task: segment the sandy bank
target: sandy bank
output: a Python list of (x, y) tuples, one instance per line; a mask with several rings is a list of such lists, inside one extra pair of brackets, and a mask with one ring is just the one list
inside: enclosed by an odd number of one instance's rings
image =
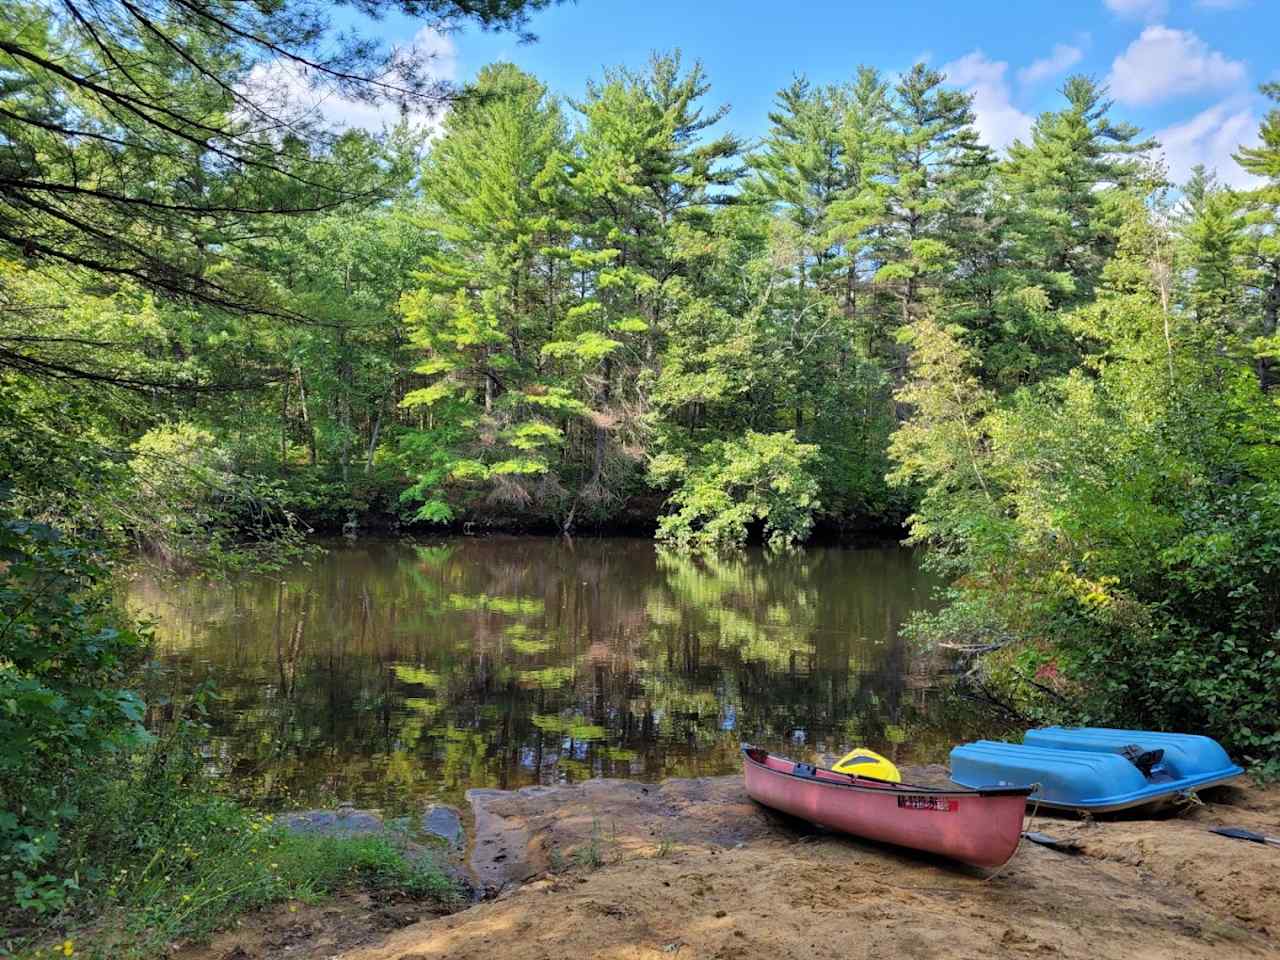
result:
[[(1080, 845), (1075, 856), (1024, 843), (1009, 865), (993, 874), (809, 828), (761, 809), (745, 797), (739, 776), (648, 784), (602, 780), (575, 786), (472, 792), (477, 833), (471, 851), (472, 869), (495, 897), (472, 908), (386, 932), (408, 917), (359, 933), (363, 907), (340, 903), (310, 917), (276, 912), (188, 956), (202, 960), (285, 958), (359, 960), (622, 958), (720, 958), (933, 957), (1197, 958), (1280, 957), (1280, 850), (1209, 835), (1207, 827), (1224, 823), (1280, 833), (1280, 789), (1226, 788), (1206, 797), (1210, 802), (1158, 820), (1089, 821), (1041, 816), (1035, 828)], [(281, 938), (280, 924), (305, 927), (311, 934)], [(937, 769), (911, 772), (920, 779), (937, 779)]]

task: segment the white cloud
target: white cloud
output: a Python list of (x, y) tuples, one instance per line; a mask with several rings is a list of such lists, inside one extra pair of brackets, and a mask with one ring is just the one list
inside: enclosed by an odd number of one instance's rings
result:
[(1171, 179), (1176, 185), (1185, 182), (1194, 166), (1199, 164), (1216, 171), (1222, 183), (1241, 189), (1256, 186), (1261, 182), (1242, 169), (1231, 156), (1243, 145), (1252, 145), (1257, 142), (1260, 119), (1249, 99), (1237, 97), (1220, 102), (1184, 122), (1172, 125), (1155, 133), (1154, 137), (1161, 143)]
[(1241, 85), (1246, 80), (1246, 67), (1243, 62), (1230, 60), (1218, 51), (1212, 50), (1194, 33), (1156, 25), (1147, 27), (1113, 62), (1108, 82), (1111, 92), (1120, 102), (1131, 105), (1149, 104), (1181, 94), (1224, 89)]
[(1034, 85), (1064, 72), (1083, 58), (1083, 52), (1080, 47), (1059, 43), (1054, 46), (1049, 56), (1033, 61), (1030, 65), (1019, 70), (1017, 74), (1019, 83), (1025, 86)]
[[(314, 88), (309, 85), (307, 69), (295, 63), (277, 60), (267, 64), (259, 64), (251, 72), (245, 86), (255, 91), (255, 98), (287, 105), (293, 111), (300, 111), (336, 130), (362, 128), (375, 132), (398, 123), (402, 115), (398, 107), (391, 103), (372, 104), (344, 97), (327, 87)], [(457, 50), (451, 38), (425, 26), (395, 55), (427, 65), (426, 72), (436, 80), (453, 81), (457, 72)], [(443, 117), (441, 111), (435, 114), (411, 113), (409, 119), (418, 125), (436, 129)], [(386, 82), (395, 83), (392, 75), (384, 78)]]
[(1164, 16), (1169, 10), (1168, 0), (1105, 0), (1105, 5), (1114, 13), (1122, 17), (1138, 19), (1154, 20)]
[(976, 116), (975, 125), (984, 141), (993, 147), (1004, 148), (1015, 139), (1028, 137), (1033, 123), (1032, 118), (1015, 107), (1011, 101), (1011, 91), (1006, 75), (1008, 64), (1002, 61), (991, 61), (980, 51), (975, 51), (944, 65), (941, 69), (950, 83), (960, 86), (973, 95), (973, 105)]

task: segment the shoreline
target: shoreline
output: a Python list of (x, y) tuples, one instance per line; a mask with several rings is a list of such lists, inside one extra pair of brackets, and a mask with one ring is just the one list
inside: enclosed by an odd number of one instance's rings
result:
[[(485, 900), (449, 914), (388, 927), (388, 910), (348, 896), (305, 912), (265, 911), (205, 946), (182, 949), (178, 960), (322, 960), (424, 960), (428, 958), (537, 960), (571, 956), (610, 958), (688, 957), (761, 958), (879, 956), (888, 951), (908, 956), (989, 957), (1055, 956), (1095, 960), (1280, 956), (1280, 878), (1276, 850), (1211, 835), (1207, 827), (1226, 824), (1267, 830), (1280, 818), (1280, 787), (1246, 783), (1207, 791), (1204, 804), (1149, 818), (1098, 819), (1040, 814), (1031, 828), (1071, 841), (1079, 849), (1071, 855), (1024, 842), (1008, 865), (991, 872), (822, 830), (767, 810), (747, 799), (739, 775), (648, 783), (599, 779), (575, 785), (470, 791), (475, 826), (467, 861), (487, 890)], [(921, 781), (946, 775), (941, 767), (904, 770)], [(364, 932), (352, 927), (363, 916), (377, 921)]]

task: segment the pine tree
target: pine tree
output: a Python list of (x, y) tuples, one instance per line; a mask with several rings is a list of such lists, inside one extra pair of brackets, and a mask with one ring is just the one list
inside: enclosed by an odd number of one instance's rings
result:
[[(832, 291), (839, 299), (842, 311), (865, 331), (868, 326), (866, 318), (877, 315), (876, 305), (869, 302), (861, 312), (857, 300), (868, 287), (875, 265), (870, 256), (883, 221), (885, 205), (885, 186), (893, 141), (891, 133), (892, 112), (888, 85), (874, 68), (862, 66), (852, 82), (837, 89), (836, 94), (840, 117), (839, 135), (843, 172), (838, 194), (829, 207), (828, 240), (836, 245), (836, 254), (831, 261)], [(871, 352), (871, 338), (867, 334), (867, 351)]]
[(771, 129), (761, 146), (748, 160), (754, 175), (747, 188), (747, 198), (764, 203), (793, 227), (797, 257), (796, 274), (801, 288), (811, 286), (836, 300), (848, 318), (855, 318), (858, 294), (864, 282), (865, 254), (873, 228), (881, 221), (884, 205), (882, 179), (888, 163), (891, 114), (887, 86), (873, 68), (861, 67), (853, 83), (813, 89), (803, 78), (777, 93), (777, 107), (770, 113)]
[[(0, 19), (0, 86), (6, 106), (0, 117), (0, 249), (49, 267), (89, 273), (96, 282), (137, 283), (163, 295), (208, 307), (251, 313), (278, 306), (261, 296), (263, 286), (220, 267), (240, 236), (256, 235), (277, 215), (295, 216), (373, 199), (379, 194), (351, 188), (326, 152), (337, 137), (324, 128), (309, 100), (263, 78), (296, 71), (317, 93), (430, 111), (446, 103), (454, 88), (432, 76), (430, 59), (404, 55), (369, 39), (334, 31), (324, 5), (305, 0), (240, 3), (211, 0), (63, 0), (57, 3), (7, 4)], [(542, 0), (359, 0), (360, 11), (374, 17), (397, 11), (446, 31), (468, 23), (526, 34), (530, 12), (548, 5)]]
[(1032, 129), (1030, 142), (1016, 141), (1009, 148), (1009, 159), (1000, 167), (1001, 187), (1016, 199), (1016, 213), (1008, 229), (1015, 256), (1031, 283), (1039, 284), (1048, 293), (1052, 307), (1067, 307), (1088, 299), (1116, 243), (1117, 215), (1108, 206), (1108, 197), (1134, 189), (1146, 175), (1139, 155), (1155, 145), (1152, 141), (1136, 141), (1140, 131), (1128, 123), (1116, 123), (1108, 115), (1112, 105), (1102, 87), (1085, 76), (1071, 76), (1062, 90), (1068, 106), (1039, 115)]
[(428, 356), (415, 370), (431, 381), (406, 395), (402, 404), (430, 416), (430, 428), (407, 438), (404, 448), (420, 479), (411, 492), (425, 503), (420, 515), (427, 519), (449, 519), (453, 511), (443, 493), (447, 482), (480, 485), (494, 500), (532, 509), (553, 508), (560, 492), (554, 454), (563, 439), (564, 417), (585, 412), (564, 390), (544, 381), (541, 347), (556, 322), (563, 299), (564, 270), (544, 250), (561, 242), (556, 216), (556, 183), (566, 156), (566, 132), (559, 108), (540, 83), (507, 63), (484, 68), (470, 98), (451, 114), (424, 168), (424, 226), (440, 234), (440, 251), (426, 258), (419, 276), (421, 286), (402, 300), (414, 343)]
[(904, 326), (920, 316), (927, 303), (939, 301), (949, 274), (954, 270), (972, 233), (971, 223), (992, 165), (990, 153), (979, 141), (969, 94), (945, 88), (943, 75), (919, 63), (895, 86), (893, 102), (894, 129), (891, 140), (884, 211), (873, 247), (873, 255), (880, 265), (874, 279), (892, 293), (897, 303), (897, 323)]
[(1154, 146), (1153, 141), (1138, 141), (1138, 128), (1111, 120), (1104, 88), (1085, 76), (1070, 76), (1063, 88), (1066, 108), (1041, 114), (1033, 126), (1029, 141), (1015, 140), (999, 170), (998, 195), (992, 200), (1006, 222), (1001, 233), (1002, 274), (988, 316), (970, 326), (981, 328), (983, 352), (990, 356), (989, 375), (1007, 387), (1041, 379), (1070, 366), (1074, 351), (1060, 321), (1061, 313), (1092, 299), (1103, 268), (1115, 249), (1125, 194), (1150, 189), (1155, 179), (1140, 155)]
[(884, 448), (889, 399), (883, 374), (871, 353), (876, 347), (873, 298), (862, 295), (871, 271), (866, 258), (884, 209), (882, 180), (889, 158), (891, 114), (887, 86), (876, 71), (863, 67), (851, 83), (815, 88), (800, 79), (778, 93), (769, 136), (749, 160), (754, 175), (745, 194), (775, 217), (748, 263), (757, 286), (753, 299), (728, 309), (733, 316), (753, 319), (751, 330), (736, 329), (736, 337), (751, 336), (757, 350), (774, 359), (752, 391), (754, 429), (792, 427), (802, 441), (820, 443), (829, 465), (821, 501), (839, 511), (852, 504), (884, 503)]
[(1199, 165), (1193, 169), (1191, 179), (1182, 187), (1182, 198), (1177, 217), (1185, 288), (1181, 295), (1198, 323), (1213, 331), (1219, 338), (1247, 327), (1243, 258), (1246, 233), (1238, 195), (1218, 184), (1215, 175)]
[(821, 284), (829, 269), (826, 262), (832, 258), (828, 219), (830, 207), (845, 184), (844, 159), (840, 136), (841, 116), (834, 88), (812, 88), (805, 78), (799, 78), (776, 94), (777, 105), (769, 114), (771, 127), (759, 150), (747, 158), (754, 177), (748, 188), (748, 196), (761, 201), (778, 212), (795, 229), (797, 258), (796, 275), (801, 288), (812, 281)]
[[(733, 184), (741, 173), (734, 162), (741, 143), (728, 133), (700, 141), (698, 137), (725, 117), (725, 106), (705, 113), (701, 102), (710, 88), (699, 62), (685, 70), (678, 53), (652, 57), (648, 71), (609, 70), (602, 81), (589, 84), (585, 98), (574, 105), (583, 117), (567, 179), (575, 237), (560, 253), (574, 271), (575, 302), (566, 310), (554, 340), (543, 348), (546, 355), (573, 364), (595, 421), (590, 472), (579, 489), (579, 499), (589, 508), (616, 502), (642, 448), (647, 392), (678, 311), (699, 298), (712, 223), (712, 208), (727, 199), (721, 190)], [(617, 478), (608, 477), (610, 463), (619, 466)]]
[[(1274, 386), (1273, 358), (1280, 346), (1276, 341), (1280, 320), (1280, 106), (1270, 110), (1262, 122), (1259, 133), (1260, 144), (1255, 147), (1242, 147), (1235, 157), (1245, 170), (1264, 181), (1262, 185), (1244, 196), (1247, 209), (1246, 222), (1249, 228), (1248, 270), (1249, 282), (1257, 292), (1259, 314), (1256, 369), (1261, 386), (1265, 391)], [(1265, 95), (1280, 103), (1280, 83), (1269, 83), (1260, 88)]]

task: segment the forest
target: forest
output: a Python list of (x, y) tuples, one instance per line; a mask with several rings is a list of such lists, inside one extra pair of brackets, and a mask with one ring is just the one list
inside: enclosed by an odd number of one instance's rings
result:
[[(490, 64), (463, 86), (433, 80), (426, 60), (383, 54), (356, 35), (333, 47), (326, 4), (302, 0), (237, 5), (216, 0), (3, 0), (0, 27), (0, 897), (25, 918), (56, 913), (110, 880), (86, 865), (115, 856), (101, 831), (124, 807), (90, 816), (83, 770), (117, 784), (139, 775), (139, 749), (180, 788), (198, 774), (150, 742), (136, 676), (147, 634), (120, 616), (106, 585), (119, 559), (139, 555), (204, 575), (272, 568), (310, 549), (310, 534), (515, 530), (641, 533), (676, 551), (797, 550), (813, 537), (894, 536), (928, 548), (928, 562), (950, 582), (941, 612), (915, 618), (912, 638), (956, 652), (991, 702), (1032, 720), (1098, 721), (1207, 731), (1262, 772), (1280, 773), (1280, 406), (1280, 83), (1262, 88), (1277, 104), (1236, 160), (1259, 185), (1230, 190), (1208, 169), (1171, 184), (1154, 141), (1118, 116), (1101, 81), (1073, 75), (1027, 136), (999, 154), (978, 137), (971, 97), (923, 62), (898, 75), (853, 65), (842, 84), (794, 82), (777, 92), (765, 137), (742, 139), (701, 64), (674, 51), (605, 71), (564, 97), (510, 63)], [(347, 97), (404, 104), (405, 121), (380, 133), (332, 130), (265, 66), (283, 61)], [(352, 7), (525, 34), (538, 1), (357, 0)], [(195, 708), (161, 740), (183, 744), (199, 725)]]

